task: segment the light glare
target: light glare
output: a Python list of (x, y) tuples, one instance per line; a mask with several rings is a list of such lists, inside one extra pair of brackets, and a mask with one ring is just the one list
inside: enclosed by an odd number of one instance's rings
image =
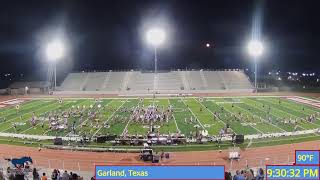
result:
[(147, 39), (148, 43), (152, 44), (154, 46), (158, 46), (162, 44), (164, 42), (165, 38), (165, 33), (162, 29), (156, 28), (152, 28), (154, 29), (150, 29), (147, 33)]
[(248, 49), (249, 55), (254, 56), (252, 57), (257, 57), (262, 55), (263, 51), (263, 46), (262, 42), (253, 40), (254, 41), (250, 41), (248, 44)]
[(58, 40), (54, 41), (48, 44), (46, 48), (46, 55), (48, 59), (48, 60), (53, 61), (55, 61), (63, 57), (64, 55), (64, 46), (62, 42)]

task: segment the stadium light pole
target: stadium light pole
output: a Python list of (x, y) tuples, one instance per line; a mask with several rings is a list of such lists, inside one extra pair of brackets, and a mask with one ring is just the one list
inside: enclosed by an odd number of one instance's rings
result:
[(255, 81), (254, 83), (256, 93), (257, 91), (257, 65), (259, 57), (263, 54), (263, 50), (264, 50), (262, 42), (258, 40), (251, 40), (248, 44), (247, 49), (248, 47), (248, 52), (251, 57), (253, 57), (253, 58), (255, 65)]
[(149, 30), (148, 29), (146, 36), (147, 42), (153, 46), (154, 48), (154, 70), (156, 74), (158, 70), (157, 63), (157, 48), (164, 42), (165, 38), (165, 31), (163, 29), (159, 28), (153, 28)]
[(58, 60), (62, 60), (60, 59), (63, 58), (65, 53), (64, 52), (65, 50), (63, 42), (59, 40), (55, 40), (47, 44), (45, 51), (48, 61), (52, 62), (54, 66), (54, 90), (56, 90), (56, 65)]

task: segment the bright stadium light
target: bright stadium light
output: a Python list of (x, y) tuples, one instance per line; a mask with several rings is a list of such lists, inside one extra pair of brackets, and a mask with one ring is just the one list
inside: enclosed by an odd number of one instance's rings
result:
[(157, 47), (164, 43), (166, 36), (166, 34), (164, 30), (160, 28), (151, 28), (151, 29), (147, 31), (146, 35), (146, 39), (148, 43), (152, 45), (154, 48), (154, 64), (155, 66), (154, 70), (155, 74), (157, 73)]
[(154, 46), (155, 46), (155, 47), (160, 45), (164, 42), (165, 38), (165, 34), (164, 30), (163, 30), (159, 28), (154, 28), (150, 29), (147, 33), (147, 36), (146, 36), (148, 43), (149, 43)]
[(254, 57), (258, 57), (262, 55), (263, 53), (263, 46), (262, 42), (254, 40), (250, 41), (248, 44), (248, 48), (247, 46), (249, 54), (250, 55)]
[(61, 59), (65, 56), (65, 50), (64, 43), (62, 41), (58, 40), (54, 40), (54, 41), (48, 43), (45, 50), (45, 53), (47, 57), (48, 61), (49, 61), (53, 62), (54, 66), (54, 91), (56, 88), (56, 61), (60, 60)]
[(48, 44), (46, 48), (46, 55), (49, 61), (55, 61), (61, 59), (64, 55), (64, 45), (60, 40), (57, 40), (53, 41), (49, 43)]
[(254, 84), (256, 93), (257, 91), (257, 61), (258, 59), (263, 53), (264, 48), (262, 42), (257, 40), (252, 40), (248, 43), (248, 47), (247, 45), (249, 55), (253, 57), (254, 58), (255, 68), (255, 73), (254, 71), (255, 79)]

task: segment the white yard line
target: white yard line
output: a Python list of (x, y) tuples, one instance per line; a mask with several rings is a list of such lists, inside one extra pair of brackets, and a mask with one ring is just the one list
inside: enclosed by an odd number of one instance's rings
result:
[(258, 116), (249, 111), (242, 107), (238, 106), (237, 107), (245, 111), (250, 114), (254, 117), (260, 118), (265, 122), (277, 128), (278, 129), (282, 130), (283, 132), (287, 132), (287, 131), (269, 122), (265, 119), (260, 116)]
[[(133, 120), (130, 118), (130, 114), (129, 116), (129, 119), (124, 129), (123, 128), (123, 132), (120, 134), (123, 136), (127, 128), (131, 122)], [(135, 110), (136, 110), (139, 104), (139, 102), (135, 108)], [(142, 103), (143, 103), (143, 102), (142, 101)]]
[(206, 129), (200, 121), (189, 107), (190, 106), (188, 106), (187, 105), (181, 97), (181, 101), (187, 106), (189, 110), (191, 112), (194, 117), (202, 127), (204, 129)]
[(222, 122), (225, 126), (226, 124), (226, 123), (219, 119), (210, 109), (205, 107), (202, 103), (202, 102), (199, 101), (195, 99), (198, 103), (202, 105), (202, 107), (206, 109), (213, 115), (218, 119), (218, 121)]
[[(295, 117), (299, 119), (301, 119), (305, 122), (312, 124), (319, 128), (320, 126), (320, 125), (316, 124), (312, 122), (305, 121), (305, 119), (301, 117), (299, 117), (295, 115), (285, 111), (281, 109), (277, 109), (285, 113)], [(264, 101), (268, 101), (267, 102), (275, 105), (278, 105), (276, 103), (266, 100)]]
[(125, 127), (123, 130), (124, 131), (120, 134), (123, 136), (127, 128), (132, 120), (131, 118), (130, 118)]
[(316, 109), (319, 109), (320, 107), (320, 101), (316, 99), (311, 99), (303, 97), (287, 97), (286, 99), (297, 103), (306, 105), (310, 107), (312, 107)]
[[(266, 134), (264, 133), (258, 129), (251, 125), (250, 124), (251, 123), (246, 122), (248, 121), (243, 120), (244, 122), (249, 124), (249, 127), (250, 126), (262, 134)], [(237, 115), (233, 113), (225, 108), (223, 108), (231, 114), (235, 116), (236, 118), (242, 120), (236, 116)]]
[[(53, 104), (49, 104), (46, 106), (44, 106), (36, 110), (35, 111), (35, 112), (41, 110), (39, 109), (47, 108), (49, 106), (55, 105)], [(4, 132), (12, 128), (12, 126), (10, 126), (10, 127), (0, 132)], [(29, 120), (27, 119), (24, 121), (19, 121), (19, 123), (25, 123)], [(51, 109), (48, 109), (50, 110), (43, 112), (45, 113), (51, 111)], [(29, 111), (28, 113), (24, 113), (26, 114), (30, 113)], [(18, 117), (14, 119), (20, 118)], [(26, 130), (22, 131), (23, 132)], [(6, 122), (8, 122), (7, 120)]]
[[(121, 134), (123, 137), (124, 133), (131, 122), (132, 120), (129, 115), (129, 120), (126, 125), (124, 129), (123, 130), (122, 134)], [(138, 103), (136, 107), (135, 106), (135, 111), (139, 105), (140, 107), (140, 103), (138, 100)], [(142, 101), (143, 106), (144, 104), (144, 102)], [(154, 104), (154, 101), (153, 102)]]
[[(127, 99), (116, 109), (117, 110), (113, 112), (110, 116), (104, 123), (109, 121), (114, 115), (127, 101)], [(96, 135), (103, 127), (102, 125), (92, 136), (92, 137)]]
[[(264, 133), (258, 129), (248, 123), (247, 121), (243, 120), (245, 122), (249, 124), (249, 126), (250, 126), (262, 134), (266, 134)], [(226, 108), (223, 108), (231, 114), (234, 115), (237, 119), (241, 120), (241, 119), (237, 117), (234, 113), (230, 111)], [(219, 105), (218, 104), (218, 106), (219, 106)]]
[[(174, 113), (172, 113), (173, 118), (177, 129), (179, 133), (181, 132), (177, 124), (176, 119), (174, 115)], [(168, 99), (169, 106), (171, 106), (170, 100)]]
[[(221, 120), (220, 119), (220, 118), (213, 113), (210, 109), (205, 107), (202, 103), (198, 101), (201, 105), (205, 108), (213, 115), (221, 122), (225, 125), (227, 124)], [(232, 129), (232, 130), (236, 135), (238, 133), (235, 133), (236, 132), (231, 128), (229, 129)], [(196, 101), (197, 101), (197, 100), (196, 99)], [(218, 106), (219, 106), (219, 105), (218, 104)]]
[(50, 129), (46, 131), (41, 135), (45, 136), (48, 132), (52, 131)]
[[(298, 112), (307, 115), (305, 116), (310, 116), (311, 114), (307, 112), (305, 112), (307, 111), (311, 111), (312, 113), (313, 114), (319, 112), (317, 111), (313, 110), (318, 108), (313, 106), (312, 106), (308, 104), (303, 103), (296, 101), (287, 98), (287, 100), (286, 98), (287, 102), (281, 102), (289, 106), (293, 104), (294, 104), (296, 105), (292, 107), (294, 110)], [(302, 106), (306, 108), (306, 109), (306, 111), (305, 111), (301, 111), (301, 107), (296, 107), (298, 106)], [(272, 100), (271, 102), (273, 102)]]
[[(255, 103), (263, 104), (263, 103), (255, 101), (248, 99), (249, 100), (254, 102)], [(265, 110), (260, 108), (260, 106), (254, 108), (257, 108), (265, 112), (267, 112)], [(284, 117), (279, 117), (278, 115), (272, 114), (274, 116), (281, 119), (282, 118)], [(285, 113), (287, 112), (285, 112), (282, 110), (276, 109)], [(305, 130), (308, 130), (304, 128), (298, 125), (300, 127)], [(289, 115), (291, 115), (290, 113)], [(250, 104), (250, 106), (251, 106), (251, 105)], [(288, 114), (289, 113), (287, 113), (287, 114)]]
[[(10, 122), (19, 118), (20, 118), (20, 116), (23, 116), (30, 113), (30, 111), (27, 112), (21, 115), (18, 117), (9, 119), (6, 121), (0, 123), (0, 125), (7, 122)], [(28, 110), (33, 108), (37, 106), (39, 106), (43, 103), (40, 103), (29, 107), (23, 110)], [(9, 115), (11, 115), (10, 113)]]
[[(304, 114), (306, 117), (312, 115), (306, 112), (301, 111), (301, 110), (296, 107), (292, 107), (294, 111), (298, 112), (299, 113)], [(278, 104), (272, 101), (267, 101), (268, 102), (276, 105)], [(318, 112), (311, 109), (308, 109), (308, 111), (312, 111), (312, 112), (316, 113)], [(291, 105), (287, 102), (281, 102), (289, 105)], [(298, 104), (305, 105), (307, 104), (301, 103)], [(293, 101), (291, 102), (297, 103), (297, 101)], [(299, 117), (297, 118), (304, 119), (300, 117)], [(288, 99), (286, 99), (290, 101), (292, 100)], [(320, 120), (320, 118), (316, 118), (319, 120)], [(318, 126), (320, 126), (320, 125), (316, 124)], [(307, 107), (309, 107), (308, 105)], [(310, 123), (312, 123), (311, 121)]]

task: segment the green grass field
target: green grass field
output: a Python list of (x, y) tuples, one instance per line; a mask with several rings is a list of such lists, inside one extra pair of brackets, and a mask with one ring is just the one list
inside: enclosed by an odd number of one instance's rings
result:
[[(83, 108), (83, 113), (86, 114), (90, 111), (98, 111), (96, 119), (95, 126), (91, 125), (90, 119), (86, 117), (81, 121), (76, 117), (68, 118), (68, 124), (75, 123), (76, 131), (79, 135), (84, 133), (90, 136), (109, 133), (118, 135), (122, 134), (127, 127), (128, 134), (145, 134), (149, 129), (144, 127), (145, 124), (135, 122), (130, 120), (130, 112), (123, 111), (124, 108), (129, 109), (135, 108), (138, 104), (146, 106), (151, 105), (157, 105), (162, 111), (172, 105), (173, 110), (173, 116), (168, 122), (156, 123), (159, 127), (159, 133), (166, 134), (179, 132), (186, 135), (196, 132), (196, 127), (200, 130), (207, 130), (210, 135), (218, 135), (220, 130), (228, 124), (234, 133), (247, 135), (258, 134), (265, 134), (281, 132), (288, 132), (320, 128), (320, 115), (314, 122), (308, 122), (304, 119), (310, 115), (319, 113), (320, 109), (277, 97), (245, 97), (205, 98), (201, 100), (197, 98), (187, 98), (163, 98), (151, 99), (145, 98), (141, 103), (138, 98), (118, 99), (101, 99), (100, 103), (92, 99), (64, 99), (61, 104), (57, 100), (51, 99), (38, 99), (27, 101), (21, 105), (18, 111), (14, 106), (0, 109), (0, 132), (9, 133), (15, 133), (35, 135), (63, 136), (69, 136), (71, 129), (70, 125), (66, 130), (58, 131), (49, 129), (49, 122), (45, 120), (37, 123), (34, 127), (30, 122), (33, 111), (38, 118), (46, 119), (44, 117), (51, 112), (65, 112), (78, 107)], [(109, 129), (103, 126), (106, 121), (110, 125)], [(298, 123), (289, 123), (284, 121), (294, 120)], [(102, 108), (97, 108), (99, 103)], [(192, 122), (186, 121), (192, 118)], [(90, 104), (94, 107), (89, 108)], [(15, 122), (16, 127), (12, 126)]]

